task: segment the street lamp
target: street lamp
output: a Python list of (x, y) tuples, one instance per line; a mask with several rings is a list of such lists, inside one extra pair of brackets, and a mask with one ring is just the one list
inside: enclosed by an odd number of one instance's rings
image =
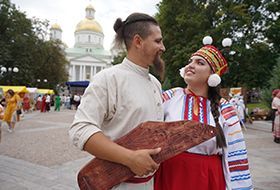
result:
[(3, 80), (4, 80), (5, 77), (7, 79), (4, 81), (3, 82), (9, 85), (11, 85), (13, 80), (13, 76), (9, 74), (14, 73), (18, 73), (19, 71), (18, 67), (8, 67), (8, 68), (4, 66), (0, 65), (0, 79)]
[(38, 86), (40, 86), (43, 87), (41, 86), (46, 87), (46, 83), (49, 81), (46, 79), (36, 79), (36, 80), (38, 84)]
[[(48, 83), (47, 82), (49, 81), (47, 79), (43, 79), (42, 82)], [(40, 83), (41, 82), (41, 79), (37, 79), (37, 82)]]
[(1, 74), (3, 74), (7, 72), (8, 70), (8, 72), (12, 72), (16, 73), (20, 71), (19, 70), (17, 67), (8, 67), (8, 69), (4, 66), (0, 66), (1, 67), (0, 71), (1, 69)]

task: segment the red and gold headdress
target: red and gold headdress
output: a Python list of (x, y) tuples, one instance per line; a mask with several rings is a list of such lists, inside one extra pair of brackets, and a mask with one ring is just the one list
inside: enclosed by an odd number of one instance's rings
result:
[[(208, 79), (208, 85), (212, 87), (216, 87), (220, 84), (221, 80), (220, 76), (222, 76), (228, 69), (228, 65), (226, 60), (222, 54), (215, 46), (211, 45), (209, 44), (211, 44), (213, 40), (210, 36), (206, 36), (203, 40), (204, 46), (194, 53), (193, 52), (192, 56), (199, 56), (206, 60), (207, 62), (210, 66), (213, 72), (214, 73), (210, 75)], [(222, 43), (224, 47), (229, 46), (231, 46), (232, 41), (228, 38), (225, 38)], [(180, 74), (184, 79), (185, 71), (185, 67), (181, 69), (180, 70)]]
[(220, 76), (226, 72), (228, 68), (228, 66), (227, 62), (221, 53), (217, 48), (212, 45), (206, 45), (193, 54), (191, 55), (194, 56), (199, 56), (205, 59), (210, 66), (213, 72), (219, 75)]

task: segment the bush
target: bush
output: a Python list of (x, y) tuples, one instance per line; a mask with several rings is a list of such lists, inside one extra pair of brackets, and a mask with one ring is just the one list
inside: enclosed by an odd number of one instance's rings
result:
[(268, 82), (270, 87), (262, 91), (262, 99), (266, 106), (270, 108), (268, 109), (271, 109), (272, 95), (272, 91), (275, 89), (280, 89), (280, 58), (277, 59), (277, 63), (274, 67), (272, 71), (272, 77)]

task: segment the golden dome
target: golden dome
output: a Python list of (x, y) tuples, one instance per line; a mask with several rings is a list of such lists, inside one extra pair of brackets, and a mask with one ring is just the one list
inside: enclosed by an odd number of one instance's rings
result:
[(90, 19), (86, 18), (84, 19), (77, 24), (75, 32), (87, 30), (100, 33), (103, 33), (102, 28), (98, 22), (94, 19)]
[(56, 22), (55, 24), (51, 25), (51, 29), (54, 29), (62, 31), (61, 26), (60, 28), (60, 24), (59, 26)]

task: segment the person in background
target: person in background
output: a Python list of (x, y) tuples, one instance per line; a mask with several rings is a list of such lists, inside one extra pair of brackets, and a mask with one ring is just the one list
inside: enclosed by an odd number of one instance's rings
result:
[(46, 111), (49, 112), (51, 107), (51, 99), (50, 94), (47, 94), (46, 97)]
[(0, 104), (4, 107), (6, 107), (6, 101), (5, 96), (2, 97), (1, 95)]
[(77, 110), (78, 106), (79, 106), (81, 97), (80, 96), (79, 94), (75, 94), (73, 98), (75, 107), (75, 110)]
[(28, 94), (25, 94), (23, 100), (23, 112), (29, 112), (30, 108), (31, 108), (30, 103), (30, 99)]
[(42, 96), (40, 95), (39, 94), (36, 100), (36, 110), (41, 110), (42, 104)]
[(151, 157), (160, 152), (160, 148), (150, 149), (134, 150), (128, 149), (113, 142), (116, 139), (131, 131), (141, 123), (147, 121), (163, 121), (163, 116), (161, 90), (161, 84), (153, 75), (149, 74), (149, 68), (153, 67), (160, 72), (163, 70), (163, 63), (161, 59), (161, 55), (165, 50), (162, 38), (161, 30), (157, 21), (152, 17), (146, 14), (140, 13), (133, 13), (123, 22), (119, 17), (113, 26), (116, 33), (115, 43), (120, 45), (124, 43), (127, 50), (127, 54), (122, 63), (101, 71), (95, 75), (91, 83), (86, 89), (71, 126), (69, 132), (70, 137), (75, 145), (81, 149), (86, 151), (98, 158), (125, 165), (137, 176), (112, 188), (114, 190), (134, 190), (153, 189), (153, 183), (152, 176), (144, 176), (154, 172), (159, 166)]
[(60, 98), (61, 98), (61, 105), (64, 107), (62, 108), (66, 108), (65, 101), (66, 103), (66, 97), (64, 93)]
[(15, 124), (17, 120), (17, 115), (16, 111), (18, 108), (18, 102), (20, 101), (20, 97), (11, 89), (9, 89), (6, 93), (6, 98), (5, 98), (7, 103), (6, 104), (6, 109), (5, 109), (3, 121), (5, 121), (8, 125), (9, 128), (8, 129), (9, 132), (13, 132), (15, 127)]
[[(22, 116), (23, 117), (24, 117), (24, 113), (22, 111), (23, 103), (22, 98), (19, 98), (18, 102), (17, 102), (16, 117), (17, 122), (19, 122)], [(19, 97), (21, 97), (20, 95)]]
[(272, 133), (274, 130), (274, 122), (275, 116), (277, 109), (277, 108), (273, 103), (274, 99), (275, 99), (278, 92), (280, 92), (280, 90), (278, 89), (274, 89), (272, 92), (272, 102), (271, 106), (272, 110), (271, 121), (272, 119)]
[(4, 106), (3, 108), (2, 104), (0, 104), (0, 142), (1, 142), (2, 128), (2, 121), (4, 117)]
[(190, 149), (161, 163), (159, 170), (155, 173), (155, 185), (154, 190), (214, 190), (237, 189), (253, 189), (252, 184), (244, 138), (242, 132), (239, 119), (233, 106), (219, 95), (219, 85), (221, 81), (221, 77), (226, 71), (228, 66), (226, 60), (218, 49), (211, 45), (206, 45), (194, 53), (187, 62), (186, 66), (182, 68), (180, 73), (187, 85), (185, 88), (175, 88), (165, 91), (163, 94), (164, 117), (165, 121), (192, 120), (207, 124), (216, 127), (218, 132), (217, 136)]
[(46, 112), (46, 95), (45, 93), (42, 97), (41, 108), (41, 112)]
[(56, 95), (55, 98), (55, 107), (54, 111), (60, 111), (61, 101), (61, 99), (59, 95)]
[(275, 116), (273, 123), (274, 123), (274, 128), (273, 132), (274, 136), (274, 142), (276, 143), (280, 143), (280, 91), (278, 91), (276, 95), (273, 99), (272, 106), (276, 109)]
[(67, 109), (71, 109), (71, 100), (70, 95), (67, 95), (66, 98), (65, 106)]
[(243, 96), (239, 95), (235, 95), (237, 96), (232, 97), (229, 102), (233, 105), (236, 110), (237, 115), (239, 119), (241, 126), (242, 127), (246, 130), (245, 121), (245, 110), (246, 108), (244, 103)]

